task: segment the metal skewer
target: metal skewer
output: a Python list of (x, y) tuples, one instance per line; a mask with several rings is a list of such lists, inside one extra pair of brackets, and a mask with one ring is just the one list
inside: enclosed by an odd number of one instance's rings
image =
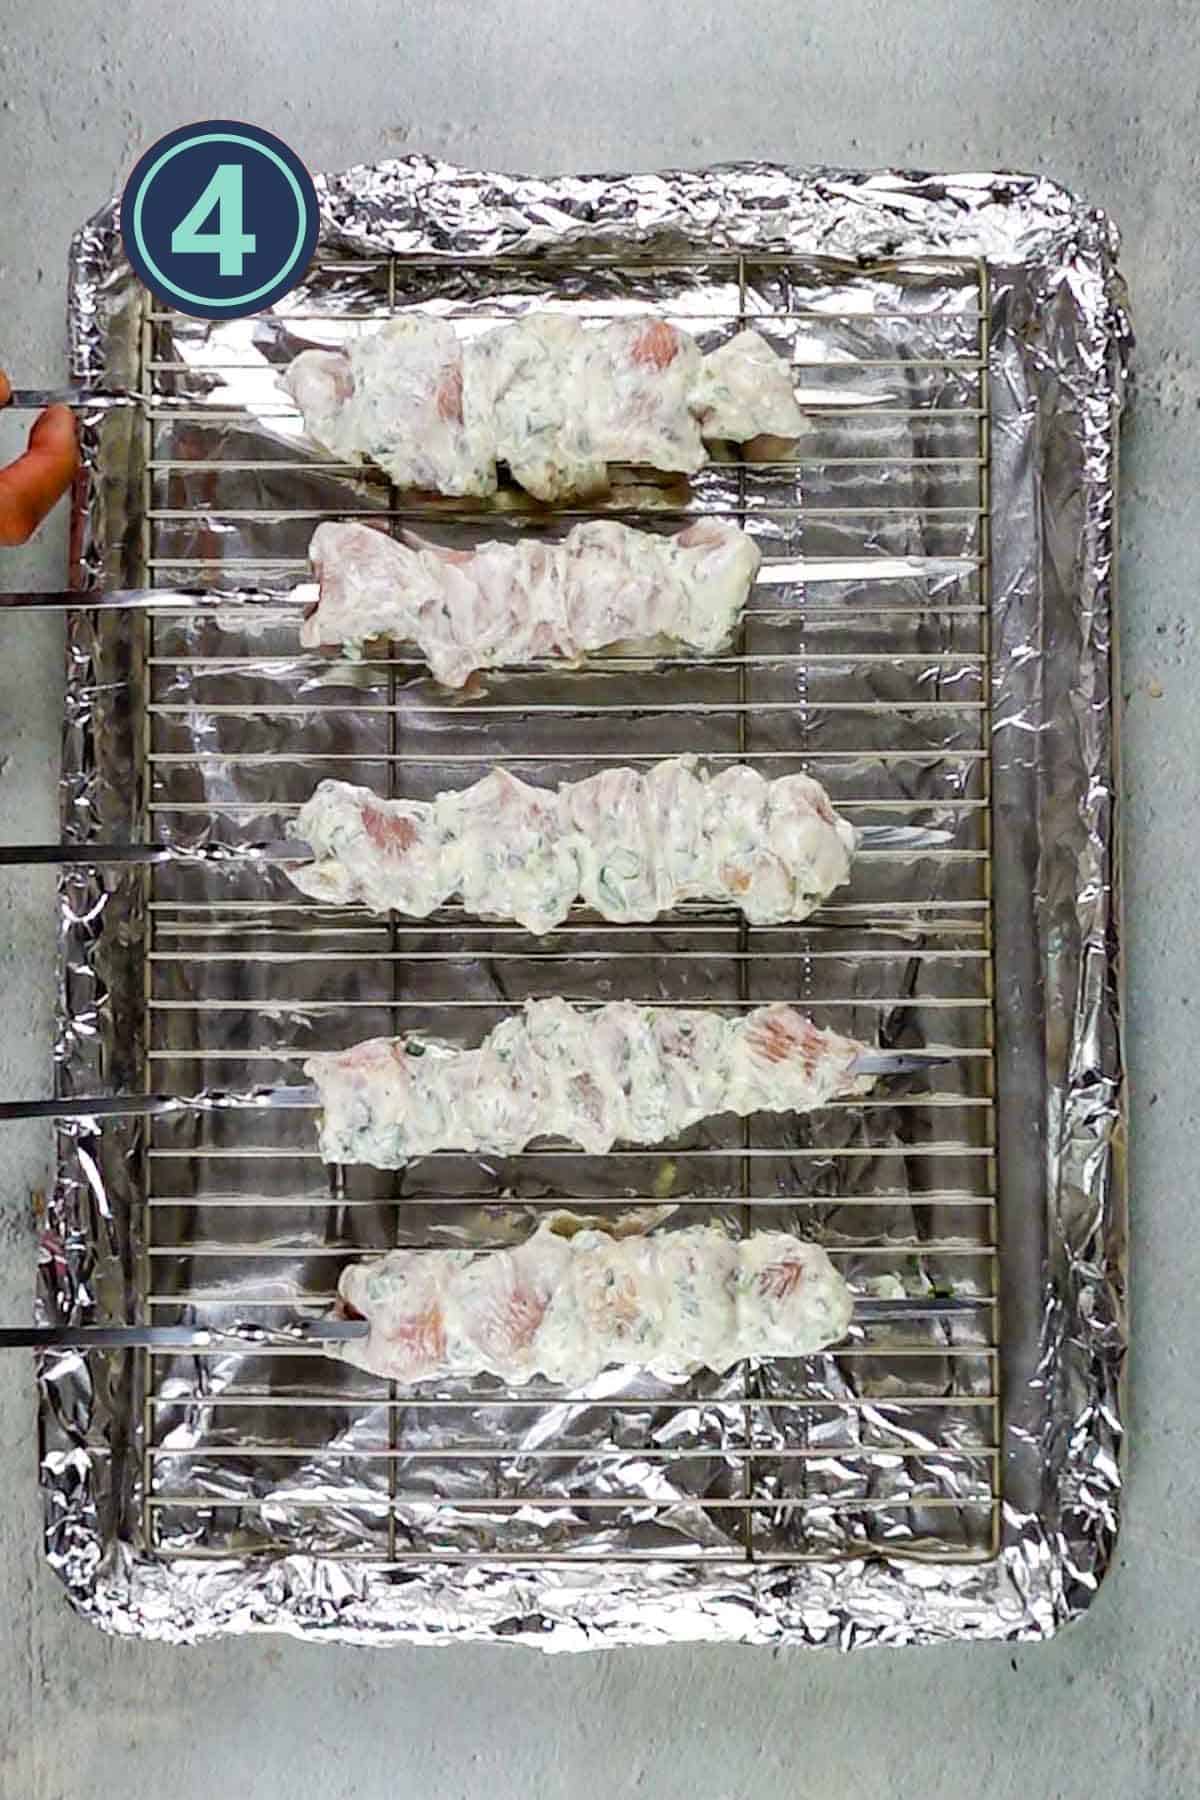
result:
[[(281, 1109), (288, 1110), (320, 1110), (321, 1097), (316, 1085), (287, 1085), (260, 1088), (241, 1092), (218, 1090), (199, 1095), (127, 1094), (59, 1097), (37, 1100), (0, 1102), (0, 1122), (42, 1118), (59, 1119), (94, 1119), (118, 1117), (152, 1117), (231, 1110)], [(851, 1067), (852, 1076), (880, 1076), (922, 1072), (954, 1062), (953, 1052), (893, 1051), (885, 1049), (863, 1053)]]
[[(32, 865), (81, 866), (229, 863), (242, 861), (272, 866), (300, 864), (318, 860), (316, 851), (303, 840), (286, 839), (242, 844), (206, 843), (110, 843), (106, 842), (0, 846), (0, 867)], [(951, 840), (952, 832), (932, 827), (878, 825), (858, 828), (858, 844), (864, 848), (934, 847)]]
[(956, 1059), (952, 1052), (884, 1050), (866, 1052), (855, 1061), (851, 1072), (856, 1076), (877, 1076), (916, 1073), (953, 1063)]
[[(0, 1348), (67, 1349), (196, 1349), (274, 1347), (345, 1342), (367, 1338), (370, 1324), (364, 1319), (330, 1318), (271, 1328), (254, 1325), (219, 1328), (200, 1325), (161, 1326), (145, 1325), (61, 1325), (0, 1328)], [(864, 1325), (944, 1320), (972, 1315), (991, 1306), (990, 1297), (918, 1297), (899, 1299), (855, 1298), (854, 1323)]]
[(953, 843), (954, 833), (944, 828), (907, 825), (892, 825), (877, 824), (856, 827), (857, 846), (864, 849), (907, 848), (934, 848)]
[(919, 1296), (890, 1299), (862, 1298), (855, 1296), (853, 1322), (864, 1325), (950, 1319), (972, 1315), (990, 1308), (994, 1303), (990, 1296), (927, 1297)]

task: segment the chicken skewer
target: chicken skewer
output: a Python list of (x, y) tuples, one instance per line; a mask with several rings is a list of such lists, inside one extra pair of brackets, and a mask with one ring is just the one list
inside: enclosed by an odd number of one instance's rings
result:
[(516, 483), (547, 503), (605, 489), (610, 462), (646, 465), (668, 472), (696, 473), (708, 459), (704, 441), (726, 440), (749, 446), (762, 436), (793, 443), (803, 426), (787, 363), (758, 332), (744, 330), (705, 356), (693, 336), (660, 319), (641, 317), (592, 328), (563, 315), (535, 313), (462, 342), (446, 320), (415, 316), (397, 319), (352, 340), (345, 351), (307, 350), (296, 356), (280, 382), (300, 408), (307, 432), (335, 455), (348, 460), (369, 457), (397, 484), (456, 496), (489, 495), (497, 489), (497, 463), (506, 463)]
[(368, 639), (381, 636), (416, 644), (438, 682), (460, 688), (476, 670), (549, 658), (572, 660), (619, 645), (654, 645), (712, 655), (729, 641), (745, 605), (762, 557), (750, 537), (725, 521), (701, 520), (669, 538), (600, 519), (576, 525), (560, 543), (528, 538), (509, 544), (488, 542), (469, 552), (446, 549), (409, 534), (404, 544), (361, 522), (325, 522), (315, 530), (308, 553), (318, 582), (296, 593), (313, 596), (300, 639), (307, 648), (342, 644), (355, 654)]
[(756, 925), (804, 919), (849, 877), (855, 842), (854, 826), (836, 814), (821, 784), (803, 773), (768, 781), (747, 766), (735, 765), (712, 777), (691, 757), (666, 759), (644, 772), (619, 767), (552, 789), (531, 786), (499, 768), (465, 790), (440, 794), (432, 802), (378, 799), (369, 789), (329, 779), (320, 784), (291, 827), (312, 849), (314, 861), (288, 870), (292, 883), (316, 900), (426, 917), (458, 892), (467, 911), (479, 916), (516, 921), (535, 934), (546, 933), (565, 921), (576, 899), (611, 921), (650, 920), (691, 899), (734, 904)]
[(586, 1011), (556, 998), (526, 1001), (523, 1012), (501, 1021), (477, 1049), (460, 1049), (423, 1038), (373, 1039), (342, 1052), (314, 1054), (303, 1065), (321, 1095), (321, 1153), (329, 1163), (395, 1168), (440, 1149), (511, 1156), (541, 1138), (564, 1139), (591, 1154), (605, 1153), (617, 1142), (650, 1146), (672, 1140), (693, 1123), (718, 1115), (813, 1110), (840, 1096), (862, 1096), (874, 1086), (867, 1045), (820, 1028), (791, 1006), (775, 1003), (732, 1018), (718, 1012), (614, 1002)]
[[(486, 826), (514, 826), (521, 807), (554, 809), (564, 791), (622, 805), (626, 824), (636, 831), (653, 820), (643, 807), (683, 778), (684, 757), (655, 765), (643, 775), (620, 766), (552, 793), (524, 784), (500, 767), (464, 793), (440, 794), (433, 803), (379, 800), (370, 790), (331, 780), (322, 783), (290, 827), (296, 836), (272, 841), (81, 842), (0, 846), (0, 867), (47, 865), (89, 868), (172, 864), (226, 868), (239, 864), (284, 869), (301, 891), (324, 903), (355, 903), (427, 917), (423, 883), (436, 887), (441, 874), (454, 873), (444, 894), (466, 889), (461, 848), (444, 844), (445, 866), (428, 858), (448, 817), (469, 834)], [(734, 860), (724, 865), (729, 874), (705, 880), (705, 895), (732, 900), (758, 923), (804, 918), (824, 898), (822, 887), (856, 848), (909, 854), (948, 844), (953, 834), (940, 827), (871, 824), (853, 830), (841, 816), (826, 819), (827, 796), (816, 781), (800, 775), (767, 781), (742, 764), (733, 764), (706, 786), (704, 774), (691, 777), (704, 794), (720, 793), (734, 808), (718, 828)], [(470, 886), (484, 916), (519, 918), (532, 932), (550, 930), (533, 898), (539, 871), (524, 868), (515, 842), (505, 857), (495, 843), (487, 849), (496, 867), (475, 868)], [(614, 920), (657, 916), (632, 909), (643, 904), (635, 884), (619, 897), (615, 872), (597, 858), (604, 847), (617, 846), (621, 819), (597, 819), (595, 838), (587, 837), (587, 855), (573, 865), (581, 871), (580, 892), (599, 899), (612, 887), (600, 910)], [(425, 836), (424, 860), (404, 869), (400, 859)], [(794, 910), (771, 913), (794, 879)], [(645, 867), (666, 892), (668, 874)], [(582, 827), (569, 823), (562, 832), (584, 838)], [(768, 844), (762, 808), (773, 821)], [(677, 900), (686, 898), (676, 869)], [(317, 842), (300, 836), (312, 826)], [(677, 842), (678, 825), (664, 839)], [(824, 892), (842, 883), (842, 874)]]
[(342, 1314), (367, 1320), (368, 1336), (329, 1345), (329, 1352), (377, 1375), (407, 1383), (488, 1373), (512, 1385), (540, 1376), (568, 1387), (582, 1387), (608, 1367), (634, 1364), (663, 1379), (679, 1379), (703, 1367), (720, 1374), (742, 1358), (807, 1355), (846, 1336), (854, 1306), (850, 1290), (822, 1248), (783, 1231), (763, 1231), (737, 1241), (713, 1224), (648, 1235), (616, 1236), (561, 1218), (544, 1223), (514, 1250), (396, 1250), (381, 1258), (347, 1265), (337, 1285)]

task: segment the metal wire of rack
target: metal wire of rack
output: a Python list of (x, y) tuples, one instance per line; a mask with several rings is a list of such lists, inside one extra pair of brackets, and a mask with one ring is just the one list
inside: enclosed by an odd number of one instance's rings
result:
[[(792, 1563), (872, 1552), (978, 1561), (996, 1552), (1000, 1501), (991, 919), (988, 291), (984, 266), (934, 258), (861, 268), (761, 255), (642, 263), (606, 256), (573, 263), (574, 290), (547, 263), (349, 260), (333, 269), (336, 307), (287, 306), (217, 358), (193, 321), (146, 309), (139, 386), (172, 401), (144, 412), (143, 572), (150, 585), (282, 586), (302, 577), (308, 532), (329, 514), (455, 534), (457, 542), (567, 524), (509, 492), (492, 505), (415, 499), (313, 451), (274, 383), (278, 363), (305, 342), (331, 343), (408, 307), (440, 311), (466, 333), (536, 304), (595, 318), (651, 307), (709, 341), (751, 324), (792, 355), (808, 426), (795, 456), (759, 464), (718, 458), (690, 484), (619, 470), (606, 512), (669, 530), (698, 512), (729, 515), (758, 538), (765, 564), (736, 645), (718, 659), (620, 657), (572, 670), (512, 669), (454, 699), (433, 688), (405, 647), (353, 665), (297, 651), (292, 620), (266, 598), (200, 614), (183, 601), (141, 617), (146, 834), (272, 837), (325, 774), (424, 797), (501, 761), (534, 780), (694, 750), (715, 766), (746, 759), (770, 774), (811, 769), (855, 822), (938, 824), (951, 835), (944, 848), (862, 852), (853, 885), (802, 926), (754, 927), (718, 909), (689, 908), (653, 925), (612, 926), (580, 912), (545, 940), (450, 909), (421, 923), (312, 905), (274, 874), (171, 867), (145, 871), (147, 1084), (156, 1090), (290, 1078), (308, 1051), (416, 1027), (474, 1040), (531, 994), (739, 1008), (787, 998), (839, 1029), (955, 1049), (947, 1069), (805, 1120), (718, 1121), (662, 1152), (537, 1150), (499, 1165), (447, 1154), (398, 1175), (323, 1166), (306, 1125), (244, 1115), (152, 1123), (144, 1137), (141, 1305), (152, 1320), (281, 1318), (328, 1304), (344, 1261), (397, 1244), (508, 1243), (548, 1207), (603, 1214), (671, 1201), (680, 1221), (796, 1228), (819, 1239), (859, 1290), (889, 1276), (910, 1289), (989, 1297), (976, 1321), (862, 1329), (850, 1345), (780, 1370), (697, 1376), (684, 1390), (645, 1380), (575, 1396), (484, 1382), (406, 1393), (300, 1348), (143, 1357), (142, 1520), (146, 1546), (159, 1557), (310, 1553), (383, 1563), (610, 1559)], [(279, 505), (239, 505), (248, 477)], [(323, 503), (289, 507), (298, 477)]]

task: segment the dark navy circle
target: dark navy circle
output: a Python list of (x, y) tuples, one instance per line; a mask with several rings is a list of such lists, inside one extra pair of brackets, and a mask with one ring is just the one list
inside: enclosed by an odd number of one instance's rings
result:
[(216, 319), (241, 317), (265, 309), (300, 282), (316, 248), (320, 213), (312, 179), (293, 151), (272, 133), (238, 121), (216, 120), (187, 125), (167, 134), (140, 158), (124, 188), (120, 222), (126, 253), (138, 276), (165, 305), (192, 316)]

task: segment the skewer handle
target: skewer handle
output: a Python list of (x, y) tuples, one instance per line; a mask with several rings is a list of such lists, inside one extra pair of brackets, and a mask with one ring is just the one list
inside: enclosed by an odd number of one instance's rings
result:
[(179, 588), (125, 589), (108, 591), (87, 589), (25, 591), (0, 593), (0, 610), (15, 611), (112, 610), (178, 608), (185, 605), (198, 611), (220, 611), (247, 604), (289, 608), (299, 613), (309, 605), (299, 589), (280, 591), (239, 590), (221, 593), (205, 589)]
[(0, 1102), (0, 1122), (31, 1119), (94, 1119), (118, 1117), (153, 1117), (191, 1112), (267, 1109), (319, 1110), (318, 1090), (310, 1086), (279, 1086), (240, 1093), (216, 1092), (201, 1096), (179, 1096), (156, 1094), (127, 1094), (55, 1098), (40, 1100)]
[(118, 407), (136, 405), (147, 401), (149, 397), (133, 392), (114, 392), (67, 387), (38, 389), (12, 389), (9, 405), (18, 409), (39, 411), (52, 404), (63, 404), (78, 408), (98, 408), (109, 410)]
[(282, 840), (270, 842), (239, 844), (206, 843), (198, 845), (159, 843), (80, 843), (0, 846), (0, 867), (35, 865), (75, 866), (150, 865), (172, 862), (197, 864), (238, 862), (243, 861), (283, 865), (310, 862), (315, 855), (310, 846), (300, 841)]
[(232, 1347), (251, 1347), (262, 1342), (267, 1344), (345, 1341), (366, 1336), (369, 1327), (365, 1320), (328, 1319), (307, 1322), (280, 1330), (253, 1327), (225, 1330), (190, 1325), (178, 1326), (90, 1326), (62, 1325), (0, 1329), (0, 1348), (72, 1348), (80, 1350), (134, 1348), (215, 1348), (227, 1343)]

